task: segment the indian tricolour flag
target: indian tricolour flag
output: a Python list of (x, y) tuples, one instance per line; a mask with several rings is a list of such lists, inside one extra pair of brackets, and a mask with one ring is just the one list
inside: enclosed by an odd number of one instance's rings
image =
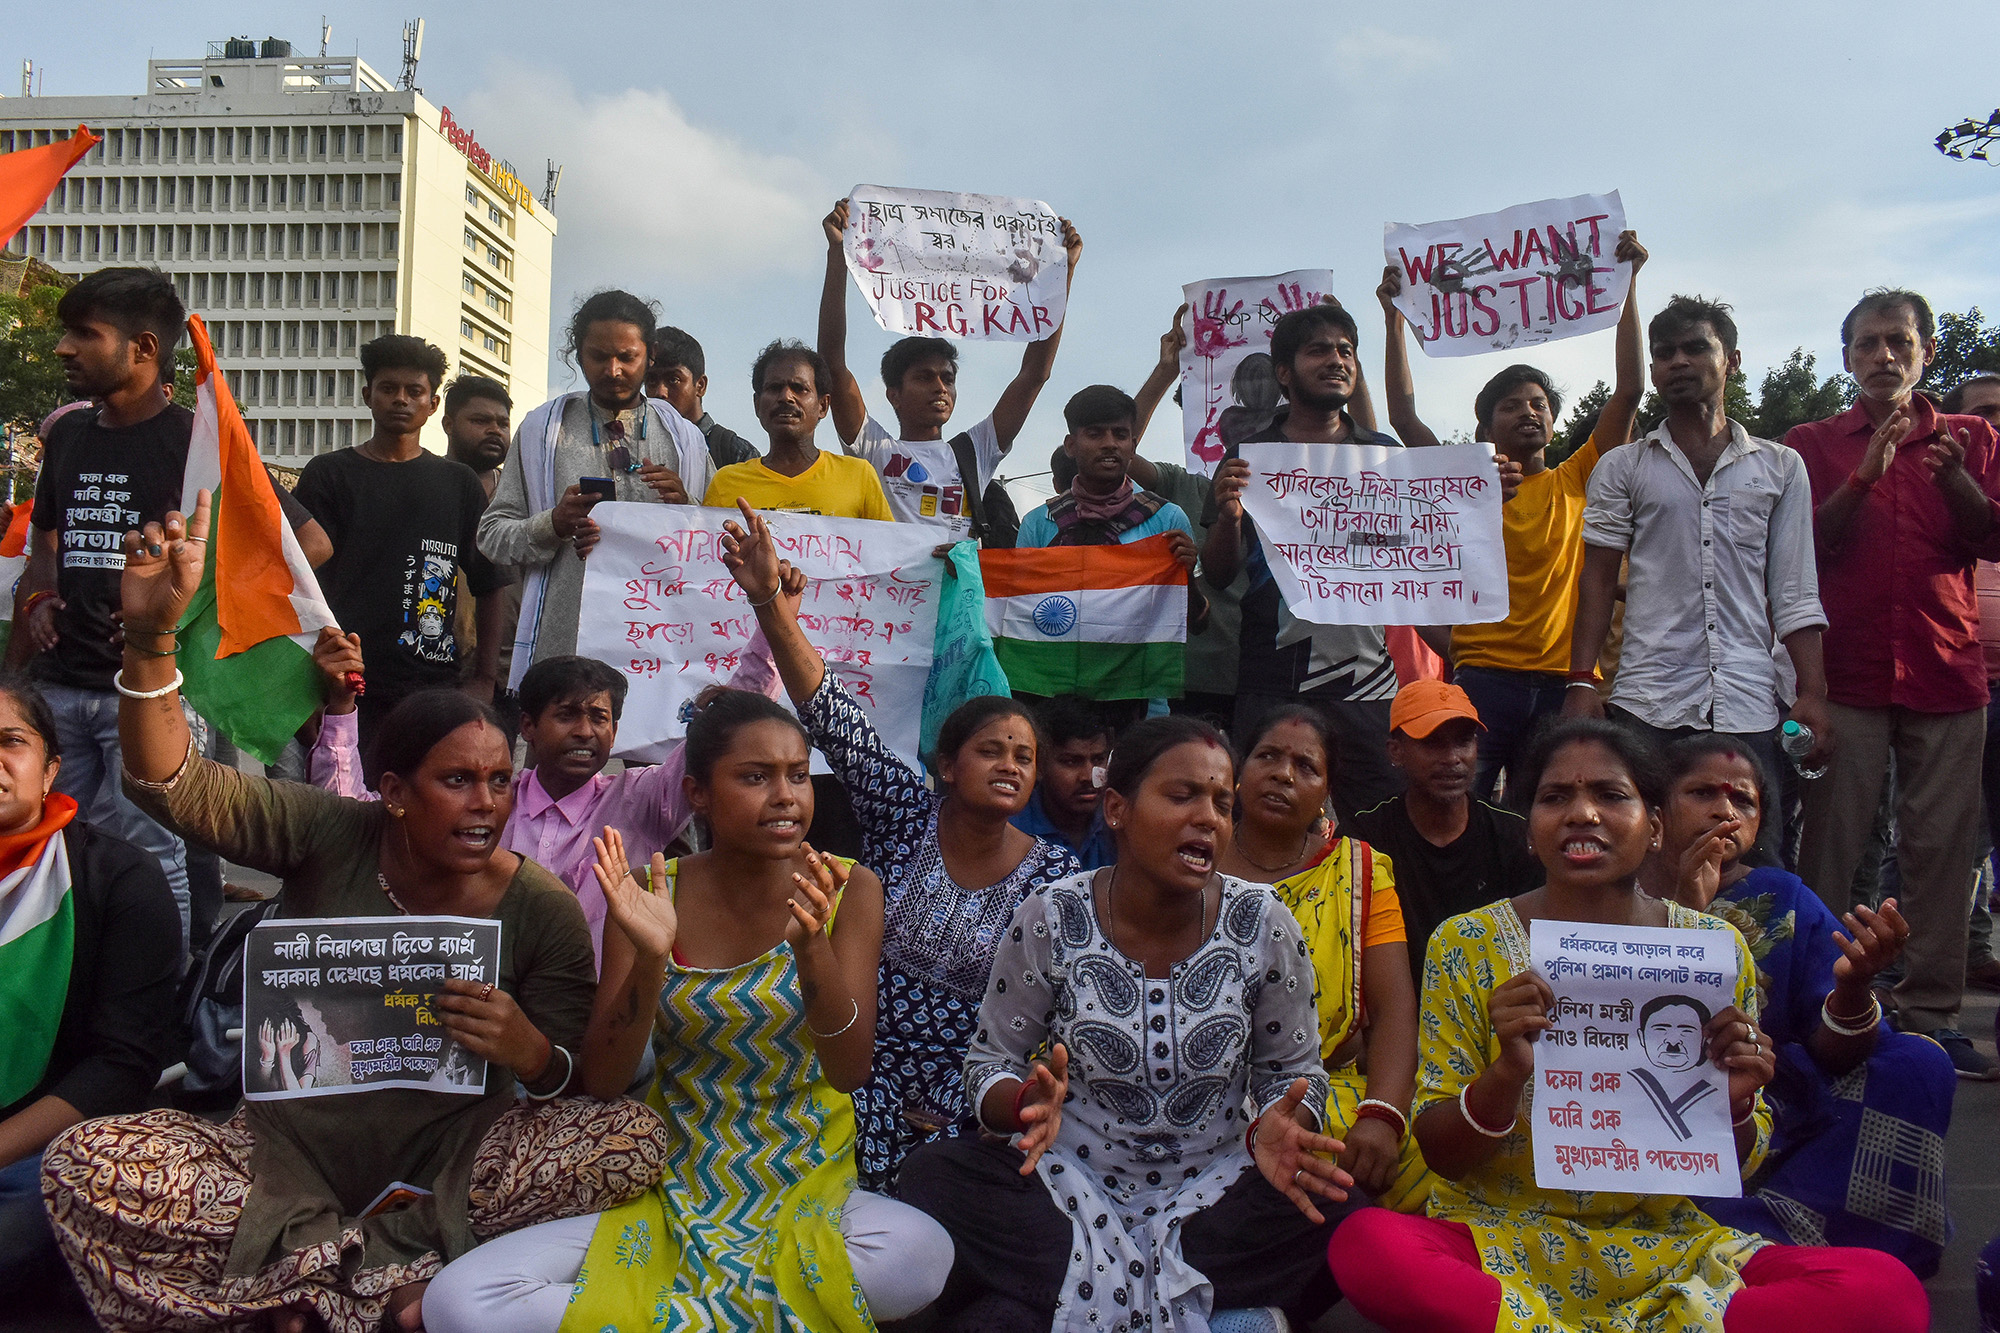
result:
[(1183, 693), (1188, 597), (1186, 572), (1160, 536), (1120, 546), (1070, 546), (981, 552), (987, 617), (996, 655), (1014, 691), (1040, 695), (1072, 694), (1091, 699), (1173, 698)]
[(197, 404), (184, 482), (183, 511), (192, 515), (200, 489), (213, 491), (212, 519), (202, 583), (182, 624), (178, 665), (185, 677), (183, 692), (197, 711), (248, 752), (270, 764), (322, 700), (321, 678), (311, 654), (319, 629), (336, 623), (277, 499), (273, 484), (216, 364), (204, 321), (191, 315), (188, 327), (197, 357)]
[(13, 611), (16, 587), (26, 568), (32, 501), (24, 501), (13, 506), (7, 524), (4, 538), (0, 538), (0, 655), (4, 653), (11, 636)]

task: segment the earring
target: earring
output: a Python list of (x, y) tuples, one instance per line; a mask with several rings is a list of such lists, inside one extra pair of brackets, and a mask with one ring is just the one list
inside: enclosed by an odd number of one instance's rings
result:
[(390, 806), (387, 810), (393, 818), (399, 819), (403, 817), (404, 811), (402, 808)]

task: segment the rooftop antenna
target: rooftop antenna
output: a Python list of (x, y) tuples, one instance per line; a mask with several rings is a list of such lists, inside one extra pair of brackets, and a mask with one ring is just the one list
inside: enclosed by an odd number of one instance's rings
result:
[(1947, 128), (1937, 135), (1935, 145), (1940, 153), (1951, 159), (1961, 161), (1971, 160), (1991, 163), (1994, 159), (1993, 149), (2000, 144), (2000, 109), (1996, 109), (1984, 123), (1974, 121), (1969, 117), (1957, 125)]
[(551, 159), (547, 161), (546, 181), (541, 200), (543, 207), (553, 212), (563, 168)]
[(320, 55), (323, 59), (328, 53), (328, 48), (332, 32), (332, 25), (327, 21), (326, 16), (322, 14), (322, 25), (320, 47)]
[(424, 19), (420, 17), (405, 24), (403, 29), (404, 47), (402, 72), (398, 82), (398, 88), (422, 93), (422, 89), (415, 82), (417, 66), (421, 56), (425, 24)]
[(32, 96), (33, 91), (34, 66), (31, 59), (24, 59), (22, 63), (22, 74), (21, 95), (25, 97)]

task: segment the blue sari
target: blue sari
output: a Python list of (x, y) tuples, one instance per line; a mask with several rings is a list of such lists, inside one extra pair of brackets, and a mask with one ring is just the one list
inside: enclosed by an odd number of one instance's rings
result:
[(1765, 1090), (1776, 1119), (1769, 1158), (1740, 1198), (1697, 1201), (1718, 1223), (1781, 1243), (1868, 1247), (1886, 1252), (1905, 1262), (1920, 1279), (1934, 1275), (1950, 1230), (1943, 1175), (1944, 1144), (1957, 1077), (1947, 1055), (1933, 1041), (1883, 1027), (1868, 1061), (1836, 1079), (1817, 1067), (1804, 1043), (1821, 1021), (1821, 1005), (1833, 986), (1833, 966), (1842, 953), (1832, 937), (1840, 922), (1796, 875), (1762, 866), (1719, 893), (1707, 911), (1734, 924), (1743, 935), (1758, 966), (1763, 1026), (1778, 1048), (1777, 1076)]

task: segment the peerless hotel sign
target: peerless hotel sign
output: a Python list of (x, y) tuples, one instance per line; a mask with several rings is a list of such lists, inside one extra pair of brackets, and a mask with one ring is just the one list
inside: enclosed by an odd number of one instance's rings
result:
[(492, 181), (496, 189), (533, 214), (535, 206), (532, 193), (505, 162), (496, 160), (477, 140), (473, 132), (456, 121), (447, 106), (441, 109), (441, 130), (451, 144), (465, 155), (472, 164)]

